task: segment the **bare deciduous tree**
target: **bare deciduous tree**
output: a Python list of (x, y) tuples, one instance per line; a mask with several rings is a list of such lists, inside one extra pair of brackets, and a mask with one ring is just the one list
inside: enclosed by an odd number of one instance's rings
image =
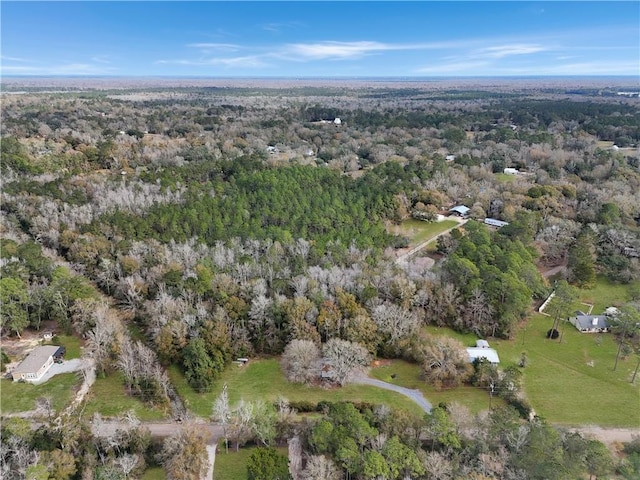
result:
[(324, 372), (325, 376), (340, 385), (347, 383), (353, 376), (365, 370), (370, 361), (370, 355), (366, 348), (358, 344), (344, 340), (333, 338), (324, 345), (322, 350), (325, 362)]
[(208, 468), (208, 456), (206, 448), (205, 437), (202, 429), (198, 428), (196, 424), (189, 424), (181, 428), (163, 442), (163, 446), (161, 451), (158, 455), (158, 460), (164, 468), (169, 480), (200, 480)]
[(307, 463), (304, 469), (301, 473), (300, 480), (338, 480), (342, 478), (342, 472), (333, 461), (333, 460), (323, 455), (313, 455), (308, 458)]
[(317, 379), (320, 373), (320, 351), (318, 347), (314, 342), (307, 340), (294, 340), (287, 345), (282, 356), (281, 363), (285, 375), (289, 381), (297, 383), (309, 383)]
[(428, 339), (421, 352), (422, 356), (423, 373), (427, 382), (431, 383), (438, 389), (444, 387), (456, 386), (468, 379), (472, 372), (472, 366), (469, 361), (467, 352), (462, 343), (455, 339), (445, 336), (435, 336)]

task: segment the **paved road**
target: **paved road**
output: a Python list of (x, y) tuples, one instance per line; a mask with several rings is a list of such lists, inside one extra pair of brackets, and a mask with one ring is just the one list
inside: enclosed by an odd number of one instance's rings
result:
[(409, 398), (419, 405), (427, 414), (433, 409), (431, 404), (424, 396), (421, 391), (410, 389), (372, 378), (362, 375), (360, 375), (353, 379), (354, 383), (369, 385), (399, 393)]

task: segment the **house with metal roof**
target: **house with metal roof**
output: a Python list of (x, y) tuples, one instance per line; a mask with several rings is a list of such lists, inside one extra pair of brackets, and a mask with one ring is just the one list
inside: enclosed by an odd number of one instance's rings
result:
[(500, 220), (493, 218), (485, 218), (484, 223), (487, 225), (499, 228), (509, 225), (509, 223), (505, 221)]
[(34, 382), (39, 380), (49, 369), (54, 364), (55, 358), (62, 347), (56, 346), (38, 346), (12, 371), (12, 377), (14, 381)]
[(472, 363), (477, 359), (481, 359), (482, 358), (493, 364), (497, 364), (500, 363), (499, 357), (497, 352), (495, 349), (486, 347), (469, 347), (466, 349), (469, 357), (469, 362)]
[(605, 333), (610, 331), (610, 327), (607, 315), (588, 315), (578, 311), (575, 316), (569, 318), (569, 322), (577, 328), (581, 333)]
[(470, 212), (470, 208), (463, 205), (459, 205), (450, 209), (449, 212), (453, 214), (456, 214), (462, 217), (466, 217), (469, 213)]

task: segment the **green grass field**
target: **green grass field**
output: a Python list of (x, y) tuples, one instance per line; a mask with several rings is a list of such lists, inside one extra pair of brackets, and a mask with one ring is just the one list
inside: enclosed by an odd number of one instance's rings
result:
[(319, 387), (312, 387), (288, 382), (281, 371), (278, 359), (270, 358), (268, 359), (253, 360), (247, 365), (241, 368), (234, 364), (228, 367), (210, 393), (197, 393), (188, 385), (181, 372), (173, 366), (169, 371), (170, 377), (178, 392), (192, 412), (206, 418), (210, 416), (213, 402), (220, 395), (224, 383), (227, 383), (230, 401), (232, 406), (241, 399), (249, 401), (261, 399), (268, 401), (276, 401), (280, 396), (292, 401), (299, 401), (303, 400), (312, 402), (327, 401), (362, 401), (377, 404), (385, 404), (404, 409), (418, 414), (422, 413), (417, 404), (397, 393), (365, 385), (350, 385), (340, 388), (327, 389)]
[[(237, 452), (232, 447), (227, 454), (225, 450), (224, 441), (218, 445), (216, 452), (216, 457), (214, 467), (213, 480), (247, 480), (247, 462), (251, 454), (257, 447), (250, 447), (242, 448)], [(283, 455), (288, 455), (288, 451), (286, 447), (278, 447), (278, 452)]]
[(502, 367), (518, 363), (523, 350), (527, 353), (529, 364), (523, 369), (525, 394), (536, 412), (553, 423), (572, 425), (595, 424), (605, 426), (640, 427), (640, 417), (637, 413), (640, 402), (640, 391), (637, 380), (635, 386), (629, 383), (637, 361), (632, 358), (621, 361), (616, 372), (612, 372), (617, 348), (610, 334), (582, 334), (566, 321), (560, 325), (562, 344), (557, 340), (547, 340), (544, 336), (553, 323), (551, 318), (535, 314), (528, 322), (527, 326), (519, 331), (514, 340), (490, 342), (500, 354)]
[(517, 177), (514, 175), (507, 174), (503, 173), (496, 173), (495, 172), (494, 177), (498, 182), (503, 183), (512, 182), (517, 178), (523, 178), (521, 177)]
[(119, 416), (131, 410), (133, 410), (139, 419), (144, 421), (161, 420), (165, 418), (165, 413), (157, 409), (151, 409), (142, 402), (134, 397), (127, 395), (125, 387), (119, 374), (113, 374), (104, 378), (98, 377), (92, 387), (85, 402), (85, 415), (91, 417), (95, 412), (99, 412), (103, 417), (114, 417)]
[(622, 285), (614, 283), (604, 277), (598, 276), (596, 286), (591, 289), (578, 289), (579, 301), (595, 305), (594, 306), (592, 314), (602, 314), (607, 307), (614, 306), (619, 306), (631, 300), (630, 293), (631, 289), (640, 285), (640, 280), (628, 285)]
[(65, 359), (73, 359), (81, 357), (81, 345), (80, 340), (78, 337), (66, 335), (58, 335), (53, 338), (51, 342), (44, 343), (44, 345), (55, 345), (62, 346), (66, 347)]
[(37, 399), (43, 397), (51, 397), (54, 409), (58, 412), (67, 405), (71, 401), (76, 387), (80, 382), (79, 378), (76, 373), (67, 373), (56, 375), (46, 382), (40, 385), (36, 385), (4, 379), (0, 380), (0, 410), (2, 414), (29, 411), (35, 409)]
[(166, 480), (166, 475), (162, 467), (150, 467), (152, 468), (147, 468), (143, 474), (140, 478), (142, 480)]
[(459, 224), (453, 220), (445, 220), (441, 222), (429, 222), (413, 219), (409, 219), (402, 222), (395, 233), (409, 237), (410, 246), (415, 246), (444, 231), (450, 228), (454, 227)]
[[(640, 402), (640, 378), (636, 380), (636, 386), (629, 383), (638, 360), (631, 357), (619, 363), (617, 371), (612, 372), (617, 348), (610, 334), (582, 334), (566, 321), (561, 323), (562, 342), (545, 339), (545, 334), (552, 325), (554, 319), (536, 313), (528, 322), (526, 328), (521, 328), (513, 340), (490, 339), (490, 345), (497, 350), (501, 360), (501, 366), (517, 365), (524, 350), (527, 354), (529, 363), (523, 370), (525, 395), (536, 412), (553, 423), (569, 425), (595, 424), (605, 426), (640, 427), (640, 417), (636, 412)], [(623, 303), (627, 298), (628, 289), (599, 279), (597, 287), (591, 290), (580, 290), (580, 300), (595, 303), (601, 310), (594, 308), (594, 312), (601, 312), (606, 306)], [(439, 392), (430, 391), (428, 387), (420, 387), (426, 397), (435, 404), (441, 401), (456, 401), (473, 409), (474, 402), (481, 401), (482, 396), (477, 393), (466, 393), (468, 400), (458, 396), (464, 389)], [(445, 328), (425, 327), (427, 333), (448, 335), (458, 339), (466, 346), (474, 345), (476, 337), (472, 334), (461, 334)], [(403, 386), (415, 388), (410, 382), (415, 382), (417, 366), (410, 366), (400, 370), (396, 380)], [(389, 377), (382, 372), (376, 374), (374, 369), (376, 377), (389, 382)], [(402, 365), (394, 361), (394, 367), (398, 369)], [(410, 381), (403, 380), (405, 375)]]
[[(386, 382), (398, 385), (406, 388), (415, 389), (422, 391), (425, 397), (429, 401), (435, 406), (441, 403), (447, 403), (456, 402), (468, 408), (470, 412), (475, 414), (488, 409), (489, 405), (489, 396), (486, 390), (469, 386), (455, 388), (437, 391), (431, 386), (426, 384), (421, 378), (421, 368), (419, 365), (410, 363), (402, 360), (393, 360), (390, 365), (385, 365), (377, 367), (371, 369), (370, 376)], [(494, 398), (491, 405), (496, 406), (504, 403), (502, 400)]]

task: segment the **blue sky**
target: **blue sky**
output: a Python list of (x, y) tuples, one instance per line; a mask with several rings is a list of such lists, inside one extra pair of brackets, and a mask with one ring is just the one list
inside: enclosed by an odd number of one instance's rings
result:
[(15, 2), (3, 0), (1, 4), (1, 75), (75, 75), (257, 77), (384, 77), (551, 75), (640, 75), (640, 2), (479, 2), (154, 2)]

